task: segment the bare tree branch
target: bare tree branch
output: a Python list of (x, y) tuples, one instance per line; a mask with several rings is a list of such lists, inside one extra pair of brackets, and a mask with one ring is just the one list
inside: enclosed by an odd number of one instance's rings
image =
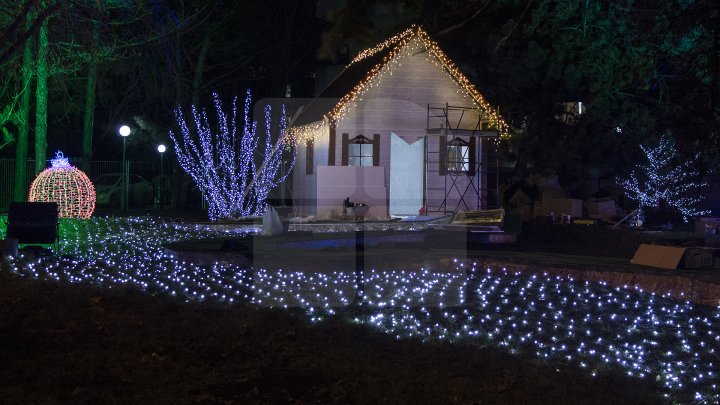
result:
[[(25, 32), (6, 49), (0, 54), (0, 65), (1, 65), (8, 61), (25, 43), (29, 38), (37, 33), (40, 27), (53, 13), (61, 8), (60, 2), (55, 1), (48, 7), (42, 10), (35, 19), (29, 29)], [(23, 14), (22, 17), (23, 19), (26, 14)]]
[(442, 36), (447, 34), (464, 26), (483, 12), (493, 1), (488, 1), (485, 3), (469, 17), (435, 34), (437, 36)]
[(529, 0), (527, 5), (523, 12), (516, 23), (514, 24), (513, 28), (509, 31), (507, 35), (500, 39), (495, 49), (497, 51), (512, 35), (519, 26), (523, 19), (530, 9), (532, 4), (533, 4), (534, 0)]

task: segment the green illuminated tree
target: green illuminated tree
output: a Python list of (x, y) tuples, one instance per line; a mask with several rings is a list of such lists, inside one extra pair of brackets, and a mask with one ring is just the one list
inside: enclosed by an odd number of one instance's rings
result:
[[(12, 140), (16, 145), (15, 155), (16, 159), (15, 166), (13, 194), (13, 201), (22, 201), (26, 199), (26, 167), (30, 128), (31, 91), (31, 84), (36, 65), (33, 52), (35, 40), (43, 31), (43, 27), (54, 11), (61, 6), (55, 1), (40, 7), (37, 1), (28, 0), (21, 4), (15, 3), (5, 9), (9, 14), (0, 15), (0, 26), (3, 31), (2, 37), (4, 41), (0, 45), (0, 63), (6, 68), (2, 79), (3, 86), (2, 93), (3, 112), (0, 121), (4, 138)], [(17, 55), (18, 49), (23, 49), (22, 55)], [(14, 71), (19, 71), (21, 75), (14, 75)], [(15, 129), (10, 128), (7, 124), (11, 124)], [(40, 92), (35, 96), (43, 96)]]
[(38, 32), (37, 40), (36, 79), (35, 140), (35, 175), (44, 170), (46, 165), (47, 141), (48, 88), (47, 84), (48, 76), (48, 54), (49, 50), (48, 33), (48, 23), (46, 19), (41, 25)]
[(85, 98), (85, 104), (83, 120), (81, 160), (81, 168), (87, 172), (90, 168), (90, 163), (92, 156), (93, 135), (97, 82), (97, 72), (98, 64), (96, 51), (98, 31), (96, 25), (91, 22), (91, 38), (90, 42), (86, 75)]
[[(16, 145), (16, 152), (15, 169), (13, 193), (13, 201), (20, 202), (24, 201), (27, 197), (26, 182), (26, 171), (28, 150), (29, 128), (30, 104), (30, 85), (32, 78), (32, 67), (33, 63), (32, 46), (32, 42), (28, 41), (24, 44), (23, 58), (21, 71), (22, 73), (22, 86), (20, 90), (20, 104), (19, 109), (16, 114), (16, 119), (18, 131)], [(27, 16), (28, 24), (31, 18)]]

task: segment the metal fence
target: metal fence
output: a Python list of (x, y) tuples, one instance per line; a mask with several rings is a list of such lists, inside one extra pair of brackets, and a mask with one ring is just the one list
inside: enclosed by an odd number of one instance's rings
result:
[[(12, 199), (14, 184), (15, 159), (0, 159), (0, 213), (6, 213)], [(129, 173), (140, 177), (152, 183), (154, 196), (157, 200), (157, 188), (159, 184), (160, 162), (142, 162), (128, 161)], [(720, 175), (711, 175), (706, 180), (710, 186), (704, 191), (705, 199), (700, 203), (698, 208), (712, 211), (714, 215), (720, 215)], [(122, 170), (122, 161), (91, 161), (88, 177), (94, 182), (101, 176), (111, 174), (120, 174)], [(26, 166), (26, 182), (25, 186), (26, 194), (35, 176), (35, 160), (28, 160)], [(165, 175), (165, 203), (167, 204), (171, 198), (167, 195), (174, 185), (170, 185), (170, 173), (171, 169), (168, 164), (164, 167)], [(68, 158), (74, 166), (80, 166), (80, 158)], [(489, 206), (493, 206), (494, 196), (491, 196)]]
[[(7, 212), (9, 205), (12, 200), (14, 185), (15, 159), (0, 159), (0, 212)], [(153, 184), (153, 193), (157, 192), (154, 189), (159, 183), (160, 166), (159, 162), (138, 162), (128, 161), (130, 176), (134, 175), (146, 180)], [(94, 182), (101, 176), (105, 175), (122, 173), (122, 161), (92, 161), (87, 175)], [(30, 185), (35, 177), (35, 160), (28, 160), (26, 167), (26, 178), (25, 191), (29, 190)], [(69, 158), (72, 165), (79, 166), (79, 159)], [(169, 175), (167, 166), (165, 169), (165, 176)]]

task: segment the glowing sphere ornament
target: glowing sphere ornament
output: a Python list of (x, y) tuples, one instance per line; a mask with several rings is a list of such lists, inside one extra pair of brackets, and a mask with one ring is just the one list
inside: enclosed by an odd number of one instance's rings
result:
[(31, 184), (28, 201), (33, 202), (57, 202), (60, 217), (69, 218), (79, 218), (83, 219), (90, 218), (95, 208), (96, 194), (93, 184), (84, 172), (69, 164), (68, 160), (59, 150), (51, 161), (51, 167), (42, 171)]

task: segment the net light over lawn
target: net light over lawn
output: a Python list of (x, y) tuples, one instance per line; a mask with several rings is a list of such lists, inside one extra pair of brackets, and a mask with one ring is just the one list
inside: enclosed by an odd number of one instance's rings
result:
[(433, 268), (366, 269), (363, 276), (364, 298), (360, 307), (352, 307), (358, 284), (355, 271), (341, 268), (307, 272), (263, 267), (254, 268), (217, 262), (208, 267), (178, 260), (164, 253), (164, 245), (172, 241), (240, 236), (248, 230), (241, 227), (231, 230), (158, 218), (94, 218), (89, 221), (67, 221), (61, 246), (62, 256), (39, 258), (22, 255), (9, 263), (12, 271), (35, 279), (87, 284), (104, 288), (132, 287), (149, 294), (164, 294), (187, 302), (302, 309), (311, 324), (333, 317), (371, 327), (396, 338), (496, 348), (521, 356), (528, 356), (553, 365), (571, 365), (593, 376), (619, 371), (630, 377), (656, 381), (668, 401), (683, 403), (718, 403), (718, 350), (720, 343), (720, 308), (702, 307), (669, 299), (669, 295), (650, 294), (632, 286), (619, 287), (545, 274), (527, 274), (506, 269), (491, 269), (471, 260), (456, 260)]

